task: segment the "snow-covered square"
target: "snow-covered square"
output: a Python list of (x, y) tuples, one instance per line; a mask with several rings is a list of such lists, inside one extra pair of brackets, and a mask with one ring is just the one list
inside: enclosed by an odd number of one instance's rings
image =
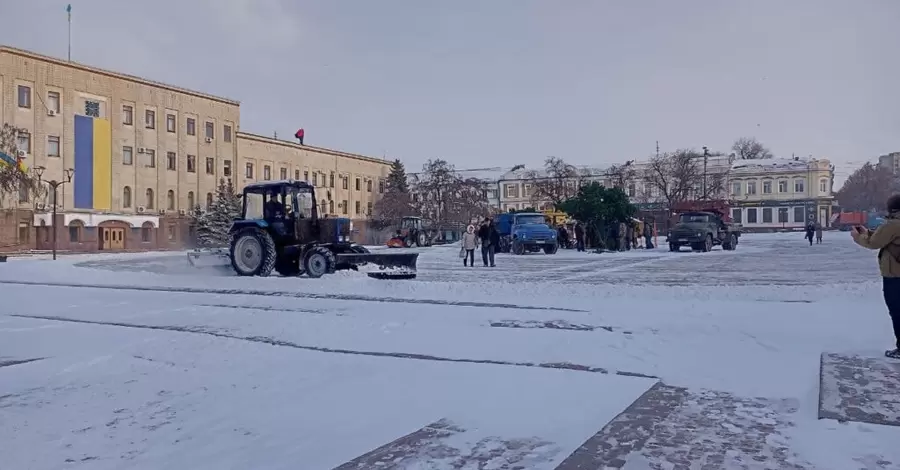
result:
[[(542, 469), (900, 469), (900, 427), (819, 418), (820, 364), (824, 353), (876, 358), (893, 343), (873, 254), (855, 246), (846, 234), (830, 232), (822, 245), (807, 246), (800, 234), (745, 235), (736, 251), (670, 253), (662, 249), (599, 254), (561, 251), (555, 255), (498, 255), (496, 268), (463, 267), (456, 246), (422, 248), (416, 281), (379, 281), (354, 272), (320, 278), (238, 278), (225, 269), (190, 267), (183, 252), (73, 256), (60, 259), (11, 259), (0, 267), (0, 468), (19, 469)], [(884, 403), (899, 399), (883, 387), (874, 391)]]

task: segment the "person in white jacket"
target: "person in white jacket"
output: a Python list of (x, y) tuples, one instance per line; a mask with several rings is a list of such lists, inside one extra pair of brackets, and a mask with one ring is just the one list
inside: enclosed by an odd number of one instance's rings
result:
[(468, 225), (466, 231), (463, 235), (462, 239), (462, 243), (464, 266), (474, 267), (475, 251), (478, 247), (480, 243), (480, 240), (473, 225)]

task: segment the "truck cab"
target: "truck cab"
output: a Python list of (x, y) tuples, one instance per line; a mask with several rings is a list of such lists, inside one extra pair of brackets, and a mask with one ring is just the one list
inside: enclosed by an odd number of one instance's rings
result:
[(738, 224), (726, 222), (725, 214), (714, 209), (704, 211), (688, 211), (680, 213), (678, 220), (667, 236), (667, 240), (671, 251), (679, 251), (682, 246), (689, 246), (695, 251), (709, 252), (715, 245), (721, 245), (724, 250), (730, 251), (736, 249), (741, 232)]
[(542, 250), (547, 254), (555, 254), (558, 248), (557, 231), (547, 225), (545, 215), (537, 212), (505, 213), (495, 216), (495, 225), (501, 238), (500, 247), (500, 252), (511, 252), (519, 255), (529, 252), (537, 252)]

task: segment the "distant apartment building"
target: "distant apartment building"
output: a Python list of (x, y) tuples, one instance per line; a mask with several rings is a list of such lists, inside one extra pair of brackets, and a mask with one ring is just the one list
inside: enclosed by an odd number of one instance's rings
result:
[(889, 170), (894, 174), (900, 173), (900, 152), (893, 152), (888, 154), (880, 156), (879, 159), (879, 167), (885, 168)]
[[(308, 180), (324, 190), (317, 193), (324, 212), (364, 220), (382, 191), (390, 163), (375, 158), (268, 138), (241, 131), (238, 101), (0, 45), (0, 121), (19, 128), (17, 157), (27, 171), (43, 168), (42, 180), (63, 180), (67, 170), (75, 170), (72, 182), (61, 186), (57, 202), (25, 192), (9, 196), (2, 207), (15, 209), (0, 221), (0, 250), (48, 248), (55, 229), (59, 248), (78, 251), (159, 249), (183, 247), (190, 239), (189, 213), (197, 206), (209, 206), (221, 178), (230, 179), (238, 189), (250, 182), (291, 178)], [(55, 222), (49, 214), (54, 204), (59, 213)]]

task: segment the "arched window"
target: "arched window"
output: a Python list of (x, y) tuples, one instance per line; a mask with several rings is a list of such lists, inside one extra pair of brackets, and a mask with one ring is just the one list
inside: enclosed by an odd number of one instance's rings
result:
[(206, 210), (208, 210), (211, 208), (213, 201), (213, 197), (212, 193), (207, 193), (206, 198)]
[(321, 206), (320, 211), (322, 214), (326, 214), (327, 212), (327, 204), (325, 199), (321, 200), (320, 205)]
[(153, 209), (154, 207), (154, 192), (152, 188), (148, 188), (146, 191), (146, 200), (145, 207), (148, 209)]
[(329, 210), (328, 211), (329, 214), (333, 214), (335, 213), (334, 208), (334, 202), (333, 200), (329, 200), (328, 205)]
[(188, 210), (194, 210), (195, 208), (194, 194), (193, 191), (189, 191), (188, 194), (187, 198), (188, 204)]
[(167, 195), (167, 210), (175, 210), (175, 194), (173, 190), (168, 190)]
[(76, 219), (71, 221), (68, 225), (69, 236), (69, 240), (72, 244), (81, 241), (81, 233), (84, 226), (83, 222)]
[(128, 185), (123, 188), (122, 201), (122, 208), (130, 208), (132, 205), (132, 194), (131, 189)]
[(152, 234), (153, 224), (150, 222), (145, 222), (141, 228), (141, 238), (142, 242), (152, 242)]

